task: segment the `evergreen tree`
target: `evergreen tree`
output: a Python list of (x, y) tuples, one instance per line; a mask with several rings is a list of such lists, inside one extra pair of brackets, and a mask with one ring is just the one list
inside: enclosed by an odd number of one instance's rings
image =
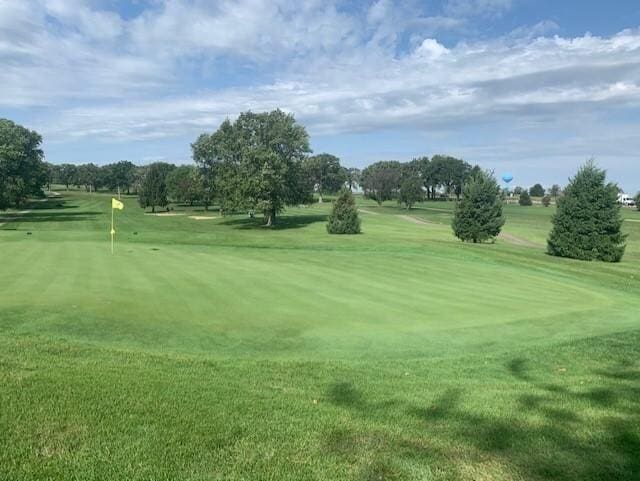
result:
[(578, 172), (565, 189), (564, 196), (559, 199), (557, 211), (553, 219), (553, 228), (548, 241), (548, 252), (552, 255), (583, 260), (599, 260), (609, 262), (619, 262), (624, 256), (626, 235), (622, 234), (621, 229), (623, 221), (620, 214), (621, 207), (617, 204), (618, 188), (614, 183), (606, 183), (606, 172), (598, 168), (594, 160), (589, 160)]
[(640, 191), (636, 196), (635, 198), (636, 206), (637, 210), (640, 211)]
[(524, 206), (532, 206), (533, 204), (532, 200), (528, 191), (527, 190), (523, 190), (519, 198), (519, 205)]
[(332, 211), (328, 217), (327, 230), (329, 234), (356, 234), (360, 233), (360, 221), (354, 197), (351, 191), (347, 188), (342, 188), (336, 200), (333, 205)]
[(463, 241), (471, 241), (475, 243), (491, 240), (498, 236), (505, 221), (500, 193), (500, 188), (495, 178), (490, 172), (478, 171), (473, 174), (464, 186), (462, 192), (462, 198), (456, 205), (454, 218), (452, 224), (454, 234)]

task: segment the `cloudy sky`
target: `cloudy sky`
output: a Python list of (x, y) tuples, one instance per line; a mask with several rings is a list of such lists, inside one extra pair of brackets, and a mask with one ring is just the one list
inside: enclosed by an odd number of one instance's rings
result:
[(48, 161), (105, 163), (126, 158), (140, 164), (154, 160), (190, 162), (190, 144), (200, 132), (215, 130), (221, 121), (246, 110), (259, 111), (281, 108), (292, 113), (308, 128), (315, 152), (329, 151), (341, 157), (344, 165), (360, 167), (381, 159), (408, 160), (418, 155), (451, 154), (500, 172), (511, 171), (521, 185), (561, 183), (588, 157), (594, 156), (627, 191), (640, 190), (640, 4), (637, 0), (588, 1), (578, 0), (381, 0), (375, 1), (285, 0), (0, 0), (0, 114), (43, 133)]

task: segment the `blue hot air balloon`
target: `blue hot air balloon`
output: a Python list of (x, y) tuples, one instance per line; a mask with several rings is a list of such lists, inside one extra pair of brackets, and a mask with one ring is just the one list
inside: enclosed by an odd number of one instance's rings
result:
[(505, 173), (502, 178), (503, 181), (508, 185), (513, 179), (514, 178), (512, 174), (510, 173)]

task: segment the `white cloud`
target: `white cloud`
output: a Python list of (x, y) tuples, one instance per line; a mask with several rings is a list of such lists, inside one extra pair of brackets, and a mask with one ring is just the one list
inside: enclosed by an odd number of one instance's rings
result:
[[(441, 15), (382, 0), (359, 12), (345, 12), (337, 2), (314, 0), (301, 6), (282, 0), (252, 0), (212, 2), (165, 0), (130, 21), (87, 2), (40, 1), (0, 2), (1, 107), (45, 107), (33, 123), (49, 140), (66, 141), (85, 138), (112, 141), (148, 140), (194, 135), (215, 128), (224, 118), (249, 109), (256, 111), (280, 108), (293, 112), (314, 134), (366, 132), (403, 126), (431, 132), (461, 129), (465, 126), (495, 122), (524, 131), (559, 122), (580, 125), (620, 107), (637, 109), (640, 104), (640, 30), (627, 30), (607, 38), (587, 35), (570, 38), (545, 36), (557, 31), (557, 25), (549, 21), (518, 29), (501, 38), (444, 46), (433, 32), (440, 28), (461, 28), (469, 15), (494, 15), (510, 7), (510, 1), (451, 1)], [(267, 73), (270, 80), (223, 88), (190, 83), (190, 76), (209, 65), (213, 78), (226, 77), (215, 61), (230, 57), (236, 66), (248, 65), (248, 72)], [(514, 143), (503, 151), (523, 157), (529, 142)], [(499, 147), (485, 151), (472, 145), (477, 158), (499, 157)], [(558, 144), (557, 148), (576, 148), (577, 142)], [(409, 37), (410, 50), (399, 46)], [(576, 138), (585, 139), (590, 135), (582, 131)], [(592, 129), (597, 131), (599, 123), (593, 120)]]

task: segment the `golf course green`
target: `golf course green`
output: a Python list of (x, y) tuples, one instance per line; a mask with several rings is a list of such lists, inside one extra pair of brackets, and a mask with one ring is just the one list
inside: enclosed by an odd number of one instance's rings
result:
[(628, 246), (621, 264), (583, 262), (549, 256), (544, 252), (554, 207), (506, 205), (504, 234), (493, 244), (463, 244), (450, 231), (454, 202), (425, 202), (407, 212), (391, 202), (381, 206), (358, 197), (363, 234), (351, 236), (327, 235), (325, 225), (330, 203), (288, 209), (271, 230), (245, 215), (221, 217), (216, 210), (177, 205), (170, 213), (145, 214), (133, 196), (123, 196), (124, 210), (115, 212), (115, 249), (110, 251), (111, 195), (60, 190), (58, 195), (0, 215), (0, 480), (557, 480), (640, 480), (640, 212), (623, 208)]

